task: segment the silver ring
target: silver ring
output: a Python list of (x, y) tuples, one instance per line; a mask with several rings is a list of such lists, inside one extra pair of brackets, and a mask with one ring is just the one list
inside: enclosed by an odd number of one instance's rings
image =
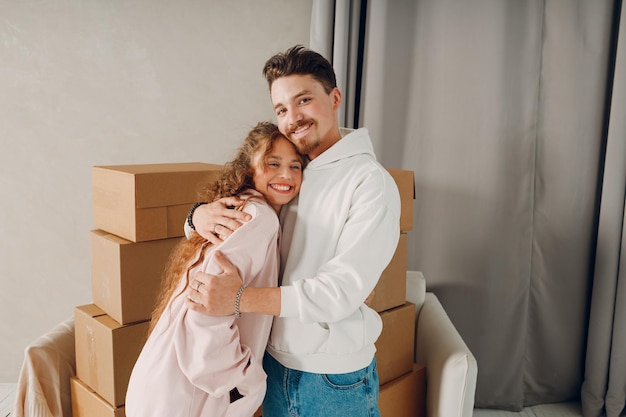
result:
[(215, 224), (212, 226), (211, 233), (215, 234), (216, 232), (216, 230), (215, 230), (218, 224)]
[(202, 282), (198, 281), (196, 281), (196, 285), (195, 290), (198, 291), (199, 291), (199, 288), (201, 284), (202, 286)]

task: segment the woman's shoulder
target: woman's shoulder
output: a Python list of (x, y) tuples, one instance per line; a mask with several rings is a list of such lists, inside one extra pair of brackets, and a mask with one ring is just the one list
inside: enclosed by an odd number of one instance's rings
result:
[(275, 211), (267, 202), (260, 193), (255, 190), (249, 190), (239, 196), (246, 200), (246, 204), (242, 206), (241, 210), (251, 215), (253, 219), (248, 222), (260, 221), (278, 224), (278, 217)]

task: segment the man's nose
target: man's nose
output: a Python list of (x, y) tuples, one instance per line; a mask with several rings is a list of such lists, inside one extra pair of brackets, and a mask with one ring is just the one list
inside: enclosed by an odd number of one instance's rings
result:
[(303, 120), (303, 115), (297, 108), (292, 110), (288, 113), (289, 117), (289, 124), (292, 126), (297, 126), (298, 123)]

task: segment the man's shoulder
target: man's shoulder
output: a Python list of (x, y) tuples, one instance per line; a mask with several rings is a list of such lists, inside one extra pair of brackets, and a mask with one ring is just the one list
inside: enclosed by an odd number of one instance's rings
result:
[(359, 155), (354, 158), (354, 163), (352, 171), (355, 175), (359, 177), (359, 181), (363, 186), (384, 189), (390, 192), (398, 193), (397, 189), (397, 185), (395, 180), (389, 171), (372, 156), (366, 155)]
[(376, 158), (374, 154), (360, 153), (362, 154), (357, 154), (352, 157), (351, 160), (355, 172), (359, 172), (363, 175), (378, 177), (382, 179), (389, 179), (394, 180), (389, 172)]

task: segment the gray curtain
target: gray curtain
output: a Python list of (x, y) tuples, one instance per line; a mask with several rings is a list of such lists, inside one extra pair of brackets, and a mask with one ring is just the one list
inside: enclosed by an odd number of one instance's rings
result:
[[(591, 397), (602, 410), (606, 399), (616, 396), (616, 410), (624, 401), (624, 335), (618, 336), (620, 303), (607, 308), (607, 298), (618, 302), (625, 290), (618, 286), (625, 179), (623, 141), (624, 92), (623, 80), (623, 63), (615, 57), (622, 1), (606, 0), (582, 1), (560, 0), (374, 0), (357, 2), (366, 12), (359, 98), (344, 94), (346, 100), (357, 100), (358, 126), (369, 127), (379, 160), (386, 166), (414, 170), (416, 181), (414, 229), (409, 235), (409, 268), (424, 272), (429, 290), (435, 292), (479, 363), (476, 406), (516, 410), (529, 405), (578, 399), (585, 379), (582, 398), (586, 411)], [(354, 3), (350, 1), (352, 19), (333, 19), (333, 36), (346, 30), (343, 26), (357, 21)], [(621, 204), (621, 213), (611, 218), (604, 214), (605, 199)], [(605, 154), (620, 161), (616, 168), (609, 158), (605, 168)], [(616, 171), (611, 180), (604, 178), (607, 170)], [(614, 182), (614, 191), (608, 190), (607, 182)], [(596, 370), (594, 360), (603, 364)]]
[(362, 46), (365, 27), (362, 19), (366, 13), (367, 1), (362, 0), (313, 1), (310, 43), (310, 47), (324, 56), (332, 63), (335, 70), (338, 85), (344, 96), (338, 115), (340, 126), (354, 128), (358, 127), (362, 68)]
[(626, 195), (626, 112), (626, 9), (622, 7), (620, 22), (616, 31), (617, 51), (614, 68), (614, 84), (611, 89), (608, 112), (608, 129), (605, 164), (602, 179), (600, 212), (589, 329), (585, 369), (585, 377), (581, 394), (584, 417), (595, 417), (606, 413), (606, 417), (616, 417), (625, 411), (626, 388), (626, 264), (620, 261), (626, 261), (625, 199)]

